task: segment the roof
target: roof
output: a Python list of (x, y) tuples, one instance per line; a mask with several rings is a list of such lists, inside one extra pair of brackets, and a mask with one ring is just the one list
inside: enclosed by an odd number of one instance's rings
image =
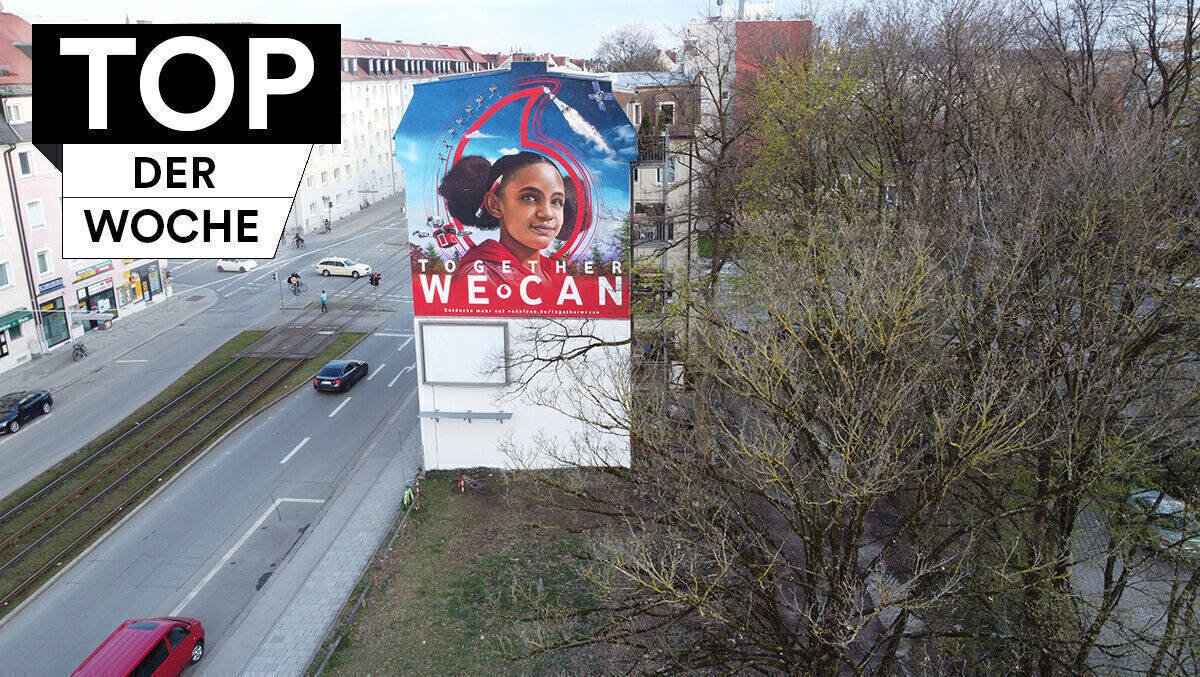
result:
[(0, 85), (25, 84), (32, 82), (32, 61), (27, 52), (32, 42), (32, 26), (22, 18), (10, 13), (0, 13), (0, 66), (7, 68), (9, 75), (0, 76)]
[(136, 622), (131, 620), (124, 623), (89, 656), (73, 674), (73, 677), (95, 676), (104, 677), (114, 674), (128, 674), (163, 635), (166, 624), (159, 624), (151, 630), (131, 629), (129, 626)]
[(20, 134), (5, 120), (0, 117), (0, 144), (12, 144), (21, 143), (23, 140)]
[(612, 80), (614, 89), (633, 90), (644, 87), (663, 87), (687, 85), (691, 85), (691, 79), (680, 72), (638, 71), (640, 72), (622, 72), (604, 73), (598, 74)]

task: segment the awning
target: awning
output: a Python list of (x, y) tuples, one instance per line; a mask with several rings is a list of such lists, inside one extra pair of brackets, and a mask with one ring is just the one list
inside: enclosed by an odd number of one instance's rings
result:
[(25, 321), (33, 318), (33, 314), (30, 310), (20, 309), (0, 316), (0, 331), (6, 330), (12, 327), (16, 326)]

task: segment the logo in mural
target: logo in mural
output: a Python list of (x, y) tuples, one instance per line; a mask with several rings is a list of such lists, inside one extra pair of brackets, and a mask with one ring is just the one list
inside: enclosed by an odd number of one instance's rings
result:
[(614, 100), (607, 82), (547, 72), (543, 63), (515, 63), (511, 69), (420, 84), (395, 135), (397, 161), (405, 168), (415, 313), (420, 316), (538, 316), (616, 318), (629, 317), (628, 262), (629, 163), (636, 159), (636, 132)]

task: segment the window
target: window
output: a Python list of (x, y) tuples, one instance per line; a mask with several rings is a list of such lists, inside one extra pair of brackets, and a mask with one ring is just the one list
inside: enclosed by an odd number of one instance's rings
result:
[(9, 353), (8, 344), (6, 335), (2, 332), (0, 332), (0, 357), (6, 357)]
[(39, 276), (45, 276), (53, 273), (53, 267), (50, 261), (50, 248), (40, 250), (35, 253), (35, 258), (38, 270)]
[(26, 202), (26, 215), (31, 231), (46, 227), (45, 217), (41, 199), (31, 200)]
[(178, 648), (184, 639), (190, 634), (186, 627), (178, 625), (171, 628), (168, 632), (166, 638), (172, 649)]
[(307, 177), (307, 186), (310, 188), (314, 187), (315, 183), (315, 178), (311, 175)]
[(14, 103), (5, 104), (4, 110), (6, 119), (11, 123), (19, 123), (23, 121), (21, 118), (21, 111), (19, 106)]
[(343, 200), (343, 196), (341, 193), (337, 193), (335, 197), (336, 199), (336, 204), (340, 205), (340, 203), (341, 205)]
[(351, 165), (347, 164), (346, 166), (345, 164), (345, 174), (347, 178), (351, 177)]
[(328, 181), (328, 176), (327, 172), (321, 172), (321, 181), (323, 185), (327, 183)]
[(17, 154), (19, 167), (20, 176), (31, 176), (33, 173), (31, 152), (27, 151), (22, 151)]
[(308, 210), (310, 214), (315, 215), (317, 211), (317, 204), (314, 202), (310, 202)]
[(663, 177), (663, 171), (662, 167), (655, 167), (655, 174), (654, 183), (657, 185), (661, 185)]
[(334, 167), (333, 172), (333, 176), (334, 180), (338, 180), (340, 177), (340, 169)]
[(674, 123), (675, 106), (675, 102), (662, 102), (659, 107), (659, 125), (668, 125)]
[(629, 105), (629, 118), (634, 126), (640, 126), (641, 124), (642, 111), (641, 104), (637, 102), (631, 102)]
[(0, 289), (8, 287), (12, 285), (10, 278), (10, 261), (0, 262)]
[(323, 156), (325, 153), (325, 146), (324, 144), (320, 144), (319, 146), (318, 144), (318, 152), (319, 156)]
[(150, 677), (165, 662), (169, 655), (169, 650), (164, 640), (160, 640), (149, 653), (136, 667), (130, 674), (130, 677)]
[(22, 337), (22, 331), (19, 323), (8, 330), (8, 335), (11, 340), (16, 340)]
[(341, 123), (342, 127), (345, 127), (347, 120), (347, 116), (344, 112), (342, 115), (341, 113)]

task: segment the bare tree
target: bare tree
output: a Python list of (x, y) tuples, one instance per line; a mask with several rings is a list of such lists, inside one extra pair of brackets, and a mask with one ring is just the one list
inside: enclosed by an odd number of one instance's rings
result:
[[(912, 671), (993, 673), (1196, 672), (1198, 565), (1169, 564), (1141, 553), (1147, 520), (1126, 510), (1131, 489), (1157, 485), (1200, 505), (1200, 489), (1173, 472), (1200, 447), (1200, 366), (1200, 240), (1200, 159), (1182, 140), (1194, 133), (1189, 114), (1167, 114), (1132, 73), (1143, 61), (1115, 59), (1116, 27), (1146, 21), (1117, 2), (1081, 0), (1059, 4), (872, 5), (846, 14), (830, 26), (831, 42), (802, 60), (778, 60), (761, 71), (754, 108), (738, 113), (709, 108), (709, 135), (737, 129), (736, 174), (711, 195), (714, 214), (727, 214), (734, 275), (722, 276), (700, 294), (684, 286), (671, 310), (692, 318), (682, 384), (635, 380), (638, 389), (593, 391), (597, 430), (626, 432), (634, 444), (632, 467), (541, 477), (599, 522), (579, 571), (599, 602), (581, 611), (544, 599), (533, 586), (520, 586), (534, 612), (525, 651), (593, 643), (619, 646), (634, 669), (678, 673), (707, 670), (803, 674)], [(599, 436), (561, 454), (572, 465), (605, 458)], [(1186, 110), (1191, 84), (1175, 83), (1170, 98)]]
[(656, 71), (661, 69), (658, 64), (660, 51), (655, 33), (642, 23), (630, 23), (602, 36), (595, 57), (602, 69), (616, 72), (639, 71)]

